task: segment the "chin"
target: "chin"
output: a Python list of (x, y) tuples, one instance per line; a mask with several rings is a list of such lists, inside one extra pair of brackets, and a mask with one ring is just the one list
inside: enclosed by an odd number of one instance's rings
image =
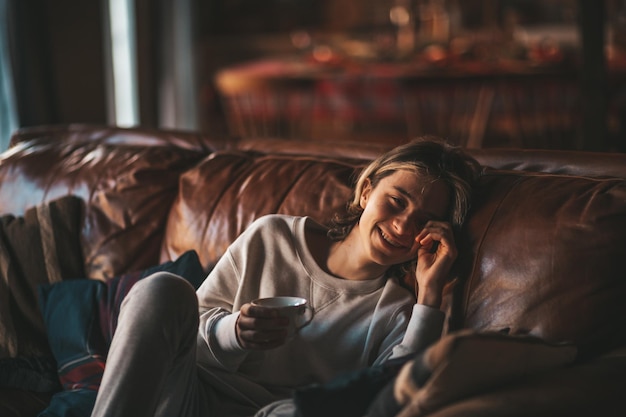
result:
[(372, 256), (372, 259), (378, 264), (382, 266), (389, 267), (407, 262), (411, 260), (412, 258), (404, 256), (400, 256), (397, 254), (391, 254), (384, 251), (377, 251), (377, 255)]

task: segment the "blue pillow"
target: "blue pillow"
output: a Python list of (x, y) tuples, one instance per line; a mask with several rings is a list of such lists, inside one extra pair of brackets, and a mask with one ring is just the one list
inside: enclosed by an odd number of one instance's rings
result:
[(88, 417), (91, 413), (104, 371), (109, 346), (117, 325), (117, 318), (122, 301), (136, 282), (158, 271), (166, 271), (184, 277), (197, 289), (206, 276), (196, 252), (192, 250), (183, 254), (175, 261), (170, 261), (143, 271), (126, 274), (106, 282), (87, 279), (68, 280), (39, 287), (39, 301), (51, 348), (57, 363), (58, 374), (63, 390), (53, 396), (50, 405), (38, 417), (84, 416)]

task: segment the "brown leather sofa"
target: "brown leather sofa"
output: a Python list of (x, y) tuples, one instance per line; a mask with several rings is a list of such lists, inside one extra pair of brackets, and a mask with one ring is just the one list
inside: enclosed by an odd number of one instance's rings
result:
[[(485, 167), (466, 226), (458, 238), (460, 255), (456, 267), (456, 284), (446, 297), (448, 334), (464, 328), (486, 331), (507, 329), (510, 334), (530, 334), (551, 343), (569, 342), (578, 348), (576, 363), (497, 386), (431, 411), (430, 416), (626, 416), (626, 155), (559, 151), (484, 149), (470, 152)], [(104, 280), (173, 259), (189, 249), (197, 249), (204, 268), (209, 269), (238, 234), (257, 217), (269, 213), (307, 214), (325, 222), (347, 202), (355, 172), (385, 149), (384, 145), (221, 138), (190, 132), (70, 125), (21, 129), (13, 135), (11, 148), (0, 156), (0, 215), (23, 216), (29, 208), (73, 193), (87, 203), (79, 229), (86, 278)], [(51, 393), (36, 393), (0, 387), (0, 416), (35, 416), (49, 401)], [(4, 291), (17, 283), (5, 283)]]

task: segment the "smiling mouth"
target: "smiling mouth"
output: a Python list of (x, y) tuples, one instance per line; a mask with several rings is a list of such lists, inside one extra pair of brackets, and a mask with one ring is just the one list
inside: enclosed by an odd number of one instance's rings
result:
[(393, 237), (386, 234), (380, 228), (379, 231), (380, 235), (384, 241), (393, 247), (398, 248), (406, 248), (406, 245), (403, 244), (394, 239)]

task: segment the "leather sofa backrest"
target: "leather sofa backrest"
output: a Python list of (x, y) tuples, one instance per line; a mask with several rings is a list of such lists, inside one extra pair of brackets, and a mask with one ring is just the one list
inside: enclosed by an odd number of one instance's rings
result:
[(459, 284), (455, 290), (450, 325), (452, 329), (465, 327), (498, 331), (506, 329), (512, 334), (532, 334), (554, 342), (569, 341), (577, 344), (582, 355), (595, 354), (600, 350), (623, 345), (626, 341), (626, 303), (622, 302), (626, 294), (626, 181), (616, 178), (602, 179), (568, 175), (488, 170), (481, 180), (472, 210), (459, 243)]
[(61, 125), (47, 125), (27, 127), (16, 130), (11, 136), (10, 147), (16, 146), (24, 142), (35, 141), (39, 143), (52, 142), (50, 143), (79, 144), (89, 142), (93, 145), (126, 145), (152, 147), (157, 146), (173, 147), (205, 153), (209, 153), (217, 149), (232, 147), (232, 138), (190, 131), (167, 129), (157, 129), (142, 127), (125, 128), (113, 126), (85, 124), (63, 124)]
[(87, 202), (83, 231), (85, 269), (89, 277), (103, 280), (117, 276), (121, 273), (144, 269), (157, 263), (165, 224), (172, 201), (176, 197), (179, 175), (204, 157), (205, 153), (164, 144), (147, 146), (143, 140), (139, 143), (98, 140), (88, 137), (56, 141), (44, 136), (19, 142), (3, 154), (0, 159), (0, 214), (23, 215), (27, 208), (70, 194), (80, 197)]
[(161, 260), (172, 259), (192, 248), (201, 248), (200, 258), (205, 268), (210, 268), (224, 252), (228, 246), (249, 224), (262, 215), (273, 213), (308, 215), (326, 224), (335, 213), (343, 210), (351, 194), (353, 178), (367, 162), (360, 160), (336, 159), (311, 156), (298, 156), (278, 154), (263, 154), (252, 152), (225, 151), (214, 153), (182, 175), (178, 195), (171, 209), (164, 240)]
[[(545, 169), (547, 173), (487, 168), (476, 191), (475, 201), (464, 231), (459, 238), (458, 282), (449, 300), (450, 315), (449, 330), (465, 327), (488, 330), (506, 330), (514, 334), (532, 334), (553, 341), (569, 341), (579, 344), (583, 354), (626, 343), (626, 304), (621, 301), (626, 295), (626, 183), (622, 178), (595, 178), (579, 174), (594, 172), (604, 177), (599, 160), (576, 165), (577, 154), (567, 166), (553, 162), (566, 161), (567, 154), (553, 159), (524, 160), (523, 153), (509, 152), (516, 158), (505, 159), (505, 153), (487, 155), (500, 164), (534, 164), (534, 170)], [(213, 154), (182, 175), (178, 194), (169, 217), (161, 258), (170, 260), (190, 248), (202, 248), (200, 258), (208, 269), (221, 256), (229, 244), (255, 219), (267, 213), (304, 214), (326, 223), (334, 212), (343, 210), (351, 195), (352, 181), (368, 160), (274, 153), (224, 151)], [(626, 164), (626, 156), (608, 156), (606, 167), (613, 174)]]
[[(557, 173), (570, 175), (614, 177), (626, 179), (626, 167), (624, 154), (616, 153), (610, 153), (532, 149), (483, 148), (485, 149), (469, 149), (465, 151), (483, 165), (498, 169), (534, 172)], [(266, 153), (278, 154), (301, 155), (372, 160), (384, 152), (390, 150), (394, 144), (321, 141), (310, 142), (276, 139), (265, 139), (243, 138), (231, 144), (229, 148)]]

